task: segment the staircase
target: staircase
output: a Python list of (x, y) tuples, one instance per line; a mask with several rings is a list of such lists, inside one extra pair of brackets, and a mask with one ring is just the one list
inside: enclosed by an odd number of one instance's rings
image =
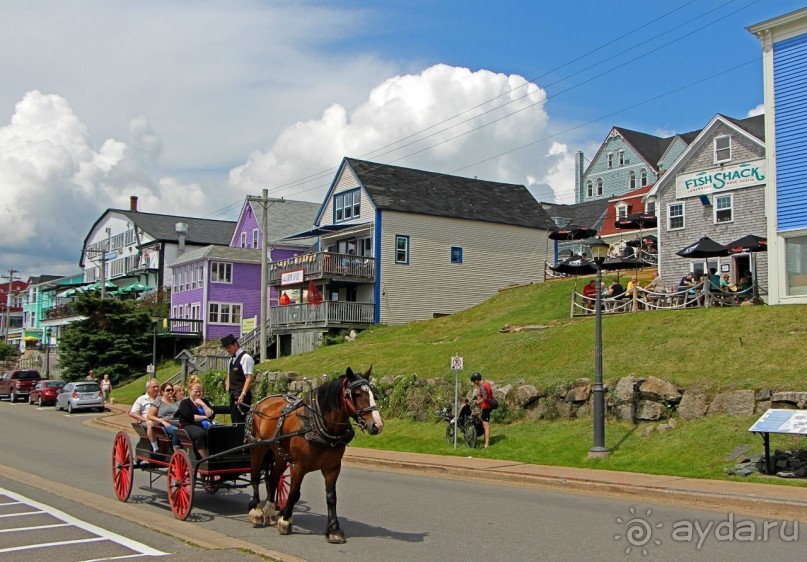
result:
[[(238, 339), (239, 346), (242, 349), (254, 358), (259, 360), (260, 354), (260, 325), (254, 330), (242, 335)], [(269, 346), (275, 341), (275, 337), (270, 333), (268, 333), (266, 345)], [(271, 323), (267, 322), (267, 329), (269, 329)]]

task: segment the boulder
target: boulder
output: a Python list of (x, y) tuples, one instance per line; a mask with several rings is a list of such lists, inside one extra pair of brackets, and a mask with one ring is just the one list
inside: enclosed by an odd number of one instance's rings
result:
[(708, 408), (707, 415), (728, 415), (738, 417), (746, 417), (754, 415), (755, 399), (755, 394), (753, 390), (743, 390), (731, 391), (720, 393), (716, 396)]
[(615, 417), (620, 420), (633, 422), (635, 418), (636, 405), (633, 403), (617, 404), (612, 408), (612, 412)]
[(664, 401), (675, 403), (679, 402), (682, 397), (682, 392), (674, 385), (664, 380), (657, 377), (651, 376), (639, 385), (640, 398), (649, 400)]
[(678, 406), (678, 415), (683, 419), (697, 419), (703, 417), (706, 413), (708, 409), (708, 401), (706, 393), (699, 391), (686, 391), (683, 396)]
[[(797, 409), (803, 409), (807, 404), (807, 392), (777, 392), (772, 394), (771, 398), (772, 408), (783, 408), (787, 409), (795, 407)], [(781, 406), (778, 404), (784, 404)]]
[(758, 401), (755, 410), (755, 415), (760, 415), (764, 414), (767, 410), (771, 408), (771, 403), (769, 399), (764, 401)]
[(635, 403), (637, 398), (636, 389), (637, 383), (642, 381), (631, 374), (620, 379), (614, 388), (614, 391), (612, 395), (615, 404), (622, 404)]
[(514, 395), (514, 402), (517, 407), (525, 407), (538, 400), (539, 396), (539, 391), (535, 386), (523, 384), (515, 388)]
[(588, 384), (584, 384), (586, 385), (575, 386), (570, 389), (565, 396), (565, 400), (568, 402), (587, 402), (591, 393), (591, 386)]
[(640, 421), (656, 421), (666, 417), (667, 411), (663, 404), (659, 402), (651, 400), (639, 400), (636, 407), (635, 418)]

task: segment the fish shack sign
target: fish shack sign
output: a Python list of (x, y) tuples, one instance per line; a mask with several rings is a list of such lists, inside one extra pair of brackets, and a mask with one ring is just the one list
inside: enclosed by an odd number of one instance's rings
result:
[(765, 159), (761, 159), (741, 164), (686, 174), (681, 174), (676, 177), (676, 198), (682, 198), (708, 194), (765, 184)]

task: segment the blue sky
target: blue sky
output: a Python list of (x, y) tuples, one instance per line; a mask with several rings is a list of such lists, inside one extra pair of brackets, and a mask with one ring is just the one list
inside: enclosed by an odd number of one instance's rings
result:
[(804, 7), (804, 2), (781, 0), (646, 0), (554, 2), (408, 1), (276, 2), (272, 1), (190, 2), (167, 0), (83, 2), (76, 0), (0, 1), (0, 211), (0, 270), (19, 269), (26, 275), (76, 272), (83, 238), (104, 209), (127, 207), (130, 195), (139, 195), (142, 211), (233, 220), (246, 195), (257, 194), (266, 186), (272, 195), (319, 202), (343, 156), (527, 185), (538, 200), (573, 201), (573, 152), (583, 150), (590, 159), (613, 125), (661, 135), (700, 129), (717, 112), (742, 119), (763, 102), (760, 44), (744, 27)]

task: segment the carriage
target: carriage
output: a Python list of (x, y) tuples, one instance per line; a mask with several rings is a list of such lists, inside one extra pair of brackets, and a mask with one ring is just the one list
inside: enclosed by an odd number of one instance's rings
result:
[[(244, 446), (244, 426), (213, 424), (208, 431), (208, 444), (210, 456), (203, 460), (195, 448), (192, 440), (183, 429), (174, 430), (180, 442), (179, 448), (173, 449), (170, 436), (165, 433), (161, 427), (154, 427), (159, 446), (158, 451), (153, 451), (145, 429), (139, 423), (131, 423), (139, 439), (134, 448), (127, 432), (121, 431), (117, 433), (114, 440), (112, 458), (112, 476), (114, 491), (119, 500), (125, 502), (129, 499), (133, 486), (135, 471), (147, 474), (150, 488), (160, 478), (165, 478), (170, 506), (176, 518), (184, 520), (191, 514), (195, 490), (199, 488), (212, 495), (222, 489), (246, 488), (250, 485), (251, 459), (250, 446)], [(289, 487), (289, 475), (287, 470), (281, 477), (275, 502), (285, 505)], [(216, 414), (230, 413), (229, 406), (213, 406)]]
[[(354, 373), (349, 367), (344, 374), (313, 389), (307, 396), (275, 395), (267, 397), (251, 408), (244, 425), (211, 425), (207, 431), (208, 458), (200, 456), (187, 432), (181, 429), (174, 430), (181, 445), (174, 451), (169, 436), (157, 427), (159, 450), (153, 451), (144, 428), (138, 424), (133, 424), (140, 440), (133, 450), (128, 433), (121, 431), (115, 436), (112, 458), (112, 476), (114, 491), (120, 501), (127, 501), (131, 493), (135, 468), (149, 475), (149, 485), (161, 477), (166, 478), (169, 503), (175, 516), (183, 521), (191, 512), (195, 489), (200, 487), (212, 495), (222, 488), (252, 487), (253, 494), (249, 504), (249, 519), (255, 526), (276, 526), (279, 534), (290, 534), (292, 530), (292, 515), (305, 474), (317, 470), (324, 475), (328, 510), (326, 536), (329, 542), (343, 544), (346, 540), (336, 516), (336, 485), (345, 449), (354, 434), (352, 423), (370, 435), (379, 435), (384, 427), (377, 405), (378, 391), (369, 381), (372, 368), (364, 373)], [(261, 506), (259, 488), (261, 480), (266, 485), (266, 502)], [(215, 406), (215, 413), (229, 412), (228, 406)]]

